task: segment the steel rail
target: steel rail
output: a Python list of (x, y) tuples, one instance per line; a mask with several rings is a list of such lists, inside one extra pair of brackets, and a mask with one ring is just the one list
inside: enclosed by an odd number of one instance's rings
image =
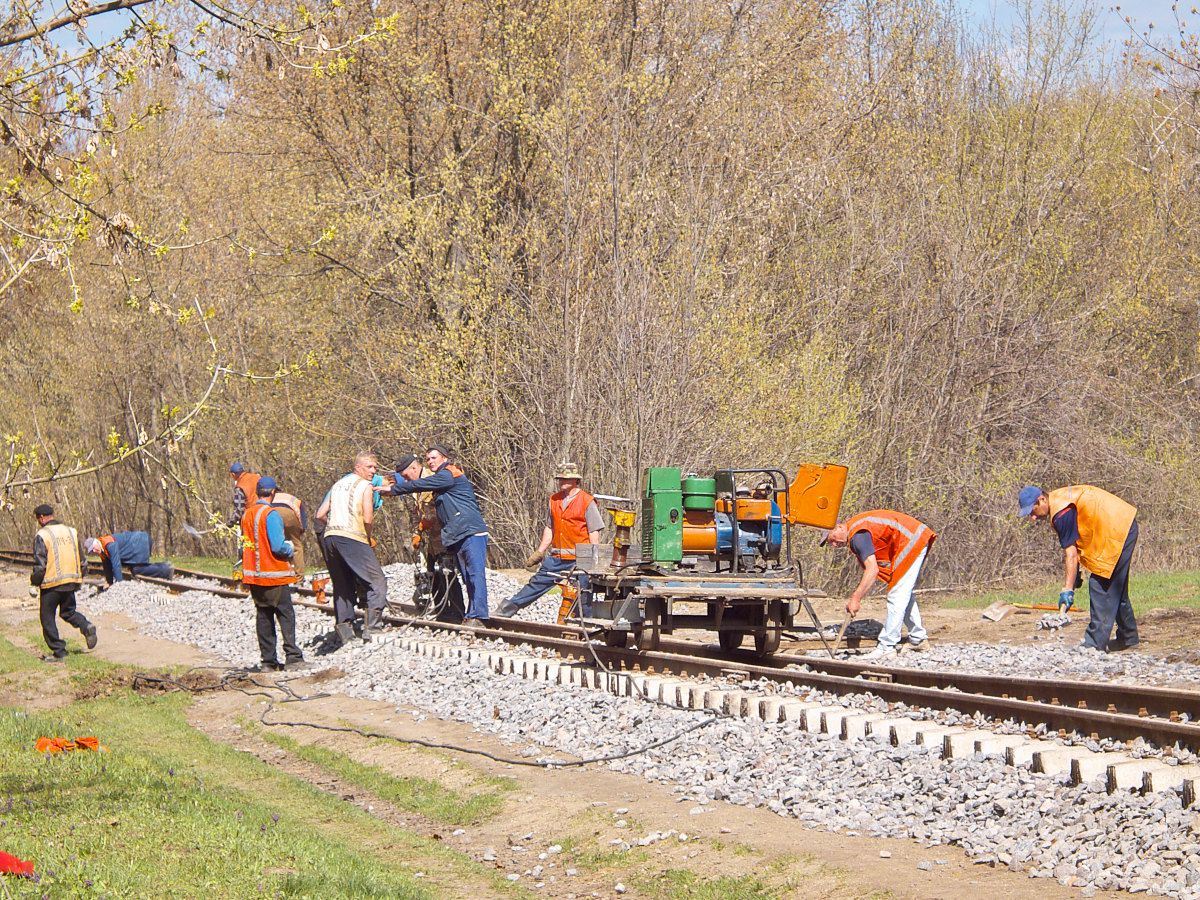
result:
[[(739, 650), (730, 655), (714, 646), (685, 641), (664, 640), (656, 652), (606, 646), (590, 640), (586, 630), (575, 624), (558, 625), (514, 620), (489, 620), (485, 627), (473, 628), (390, 612), (383, 617), (388, 624), (432, 629), (476, 637), (541, 647), (566, 657), (588, 661), (598, 658), (605, 666), (622, 671), (647, 671), (720, 677), (733, 673), (842, 694), (871, 693), (887, 701), (1043, 725), (1050, 729), (1125, 740), (1141, 738), (1162, 745), (1178, 744), (1200, 752), (1200, 692), (1172, 688), (985, 675), (861, 664), (854, 661), (782, 654), (759, 658)], [(134, 577), (178, 593), (199, 589), (234, 599), (248, 599), (248, 593), (228, 587), (206, 588), (154, 578)], [(177, 571), (227, 585), (239, 582), (235, 579), (184, 570)], [(299, 599), (295, 604), (333, 615), (332, 605)], [(0, 559), (29, 564), (9, 551), (0, 551)]]

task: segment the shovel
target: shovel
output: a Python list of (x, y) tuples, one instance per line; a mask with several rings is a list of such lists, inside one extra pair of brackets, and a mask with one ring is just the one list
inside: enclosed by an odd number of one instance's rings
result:
[(1003, 601), (995, 601), (982, 612), (981, 617), (993, 622), (998, 622), (1014, 610), (1014, 605), (1006, 603)]
[(832, 649), (830, 652), (832, 657), (835, 654), (841, 643), (848, 627), (853, 618), (853, 614), (847, 613), (840, 628), (836, 639)]

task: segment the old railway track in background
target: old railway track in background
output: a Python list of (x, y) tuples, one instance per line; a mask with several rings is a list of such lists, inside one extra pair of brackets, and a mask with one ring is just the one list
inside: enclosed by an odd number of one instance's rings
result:
[[(732, 675), (808, 687), (838, 695), (872, 693), (885, 701), (1018, 722), (1030, 727), (1042, 724), (1049, 730), (1122, 740), (1141, 739), (1160, 746), (1178, 745), (1200, 753), (1200, 691), (1177, 688), (964, 673), (956, 671), (881, 666), (819, 656), (779, 653), (763, 658), (741, 651), (728, 651), (701, 642), (664, 639), (659, 650), (652, 652), (606, 646), (589, 638), (580, 626), (491, 619), (484, 628), (469, 628), (422, 618), (413, 609), (411, 615), (391, 611), (384, 617), (387, 624), (425, 628), (547, 649), (565, 658), (600, 663), (612, 670), (694, 676), (728, 677)], [(236, 579), (176, 568), (176, 579), (137, 578), (176, 593), (199, 589), (230, 598), (249, 598)], [(332, 615), (331, 603), (316, 604), (313, 590), (299, 587), (297, 604)], [(32, 564), (32, 553), (0, 549), (0, 562), (27, 567)], [(190, 581), (216, 582), (220, 587), (197, 585)]]

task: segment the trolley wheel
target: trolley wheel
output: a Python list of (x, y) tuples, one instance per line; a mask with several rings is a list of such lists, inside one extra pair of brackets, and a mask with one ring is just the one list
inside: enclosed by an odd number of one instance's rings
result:
[(766, 655), (775, 653), (779, 650), (783, 621), (782, 604), (778, 601), (772, 601), (764, 612), (762, 619), (762, 630), (755, 633), (755, 650), (758, 655)]
[(652, 652), (658, 650), (660, 643), (662, 611), (661, 601), (654, 599), (646, 599), (644, 609), (644, 622), (634, 630), (637, 649), (642, 652)]
[(720, 631), (718, 634), (718, 640), (721, 650), (729, 652), (739, 649), (742, 644), (744, 633), (739, 631)]
[(778, 651), (780, 644), (780, 637), (781, 633), (778, 626), (768, 624), (762, 631), (756, 632), (754, 636), (755, 642), (755, 650), (758, 655), (765, 655), (772, 654)]
[(607, 647), (618, 648), (625, 648), (627, 644), (627, 632), (614, 630), (608, 630), (604, 632), (604, 642)]

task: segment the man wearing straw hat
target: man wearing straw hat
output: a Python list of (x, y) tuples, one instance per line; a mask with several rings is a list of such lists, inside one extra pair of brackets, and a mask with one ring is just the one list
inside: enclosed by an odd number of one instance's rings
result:
[(581, 488), (582, 476), (574, 462), (564, 462), (559, 465), (555, 474), (559, 490), (551, 495), (541, 540), (536, 551), (524, 563), (528, 568), (541, 563), (537, 571), (523, 588), (502, 603), (496, 612), (497, 617), (510, 617), (522, 608), (533, 603), (561, 581), (564, 575), (575, 567), (575, 544), (598, 543), (603, 524), (603, 518), (593, 497)]

